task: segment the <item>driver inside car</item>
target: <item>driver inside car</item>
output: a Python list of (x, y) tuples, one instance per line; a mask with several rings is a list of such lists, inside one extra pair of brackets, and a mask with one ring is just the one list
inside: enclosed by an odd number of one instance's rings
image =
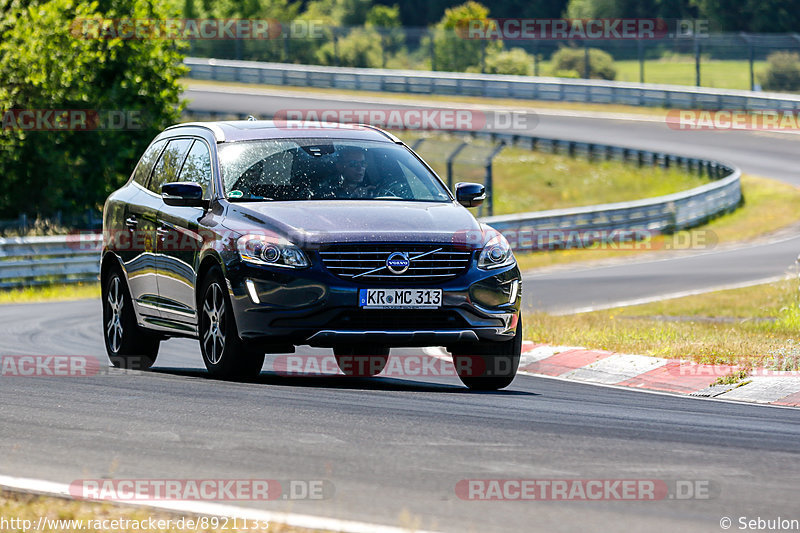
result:
[(364, 180), (366, 173), (367, 165), (366, 156), (364, 150), (354, 147), (345, 147), (340, 150), (337, 155), (336, 167), (339, 174), (339, 182), (336, 191), (336, 197), (343, 198), (371, 198), (374, 194), (376, 187), (375, 185), (366, 185)]

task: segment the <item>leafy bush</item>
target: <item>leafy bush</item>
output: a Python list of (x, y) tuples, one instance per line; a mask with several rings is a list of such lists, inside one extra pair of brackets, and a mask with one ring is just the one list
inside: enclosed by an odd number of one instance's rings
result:
[(353, 30), (345, 37), (339, 39), (335, 46), (333, 42), (328, 42), (321, 47), (317, 53), (317, 58), (320, 63), (326, 65), (336, 65), (350, 67), (377, 68), (381, 67), (383, 52), (380, 34), (374, 30), (357, 28)]
[(514, 48), (510, 50), (494, 52), (488, 55), (486, 59), (486, 73), (530, 76), (533, 72), (533, 56), (529, 54), (520, 48)]
[(460, 72), (470, 71), (470, 67), (480, 67), (484, 47), (487, 58), (502, 49), (502, 43), (495, 41), (485, 41), (473, 39), (467, 39), (465, 29), (470, 22), (475, 20), (486, 21), (489, 15), (489, 9), (475, 1), (469, 1), (463, 4), (446, 10), (444, 16), (435, 27), (434, 45), (435, 65), (437, 70)]
[[(553, 71), (570, 71), (576, 73), (578, 77), (583, 77), (585, 73), (585, 50), (581, 48), (575, 48), (563, 47), (554, 54), (552, 58)], [(606, 52), (598, 49), (589, 49), (589, 78), (612, 80), (616, 78), (616, 70), (613, 65), (613, 57)]]
[(767, 60), (768, 64), (766, 71), (760, 77), (763, 89), (771, 91), (795, 91), (800, 89), (800, 55), (795, 52), (774, 52), (768, 56)]

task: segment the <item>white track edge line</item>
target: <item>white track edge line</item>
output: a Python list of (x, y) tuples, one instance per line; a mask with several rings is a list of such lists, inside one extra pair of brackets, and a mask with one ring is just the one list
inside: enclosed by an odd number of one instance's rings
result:
[[(434, 533), (419, 530), (374, 524), (356, 521), (335, 519), (299, 514), (267, 511), (208, 502), (182, 501), (128, 501), (102, 500), (98, 502), (137, 506), (169, 511), (190, 513), (195, 515), (250, 519), (283, 524), (294, 527), (350, 533), (408, 533), (413, 530), (422, 533)], [(70, 494), (69, 485), (42, 480), (0, 475), (0, 487), (39, 494), (75, 499)]]
[(660, 295), (620, 301), (594, 306), (589, 306), (564, 310), (558, 310), (548, 313), (555, 316), (562, 316), (574, 314), (579, 314), (622, 307), (635, 306), (665, 300), (697, 295), (726, 290), (731, 290), (749, 287), (771, 283), (787, 279), (789, 276), (785, 275), (781, 275), (761, 279), (691, 290), (671, 293), (665, 293)]

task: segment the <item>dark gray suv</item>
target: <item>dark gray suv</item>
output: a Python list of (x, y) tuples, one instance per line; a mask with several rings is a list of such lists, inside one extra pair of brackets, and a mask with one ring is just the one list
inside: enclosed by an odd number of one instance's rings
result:
[(509, 385), (516, 373), (521, 347), (521, 277), (513, 254), (504, 236), (479, 223), (465, 207), (478, 206), (485, 196), (482, 185), (459, 182), (453, 194), (417, 155), (392, 135), (370, 126), (313, 126), (254, 121), (183, 124), (169, 128), (155, 138), (137, 165), (128, 183), (109, 197), (104, 208), (104, 241), (102, 261), (103, 325), (109, 358), (117, 366), (147, 368), (155, 362), (160, 342), (169, 337), (197, 337), (208, 372), (221, 376), (245, 376), (260, 373), (266, 353), (291, 353), (300, 345), (332, 348), (343, 372), (353, 374), (352, 365), (340, 364), (345, 358), (362, 357), (371, 360), (361, 375), (375, 375), (383, 369), (392, 347), (444, 346), (452, 353), (460, 379), (472, 389), (497, 389)]

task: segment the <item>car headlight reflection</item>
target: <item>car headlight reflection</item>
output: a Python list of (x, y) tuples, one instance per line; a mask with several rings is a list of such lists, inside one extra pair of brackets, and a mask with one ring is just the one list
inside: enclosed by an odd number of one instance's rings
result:
[(484, 269), (492, 269), (504, 267), (514, 264), (515, 260), (512, 250), (507, 240), (503, 235), (498, 233), (490, 240), (486, 244), (480, 254), (478, 262), (478, 267)]
[(304, 268), (309, 266), (309, 262), (304, 252), (294, 244), (283, 239), (278, 240), (269, 237), (257, 235), (246, 235), (239, 238), (237, 242), (237, 247), (242, 260), (254, 264), (290, 268)]

